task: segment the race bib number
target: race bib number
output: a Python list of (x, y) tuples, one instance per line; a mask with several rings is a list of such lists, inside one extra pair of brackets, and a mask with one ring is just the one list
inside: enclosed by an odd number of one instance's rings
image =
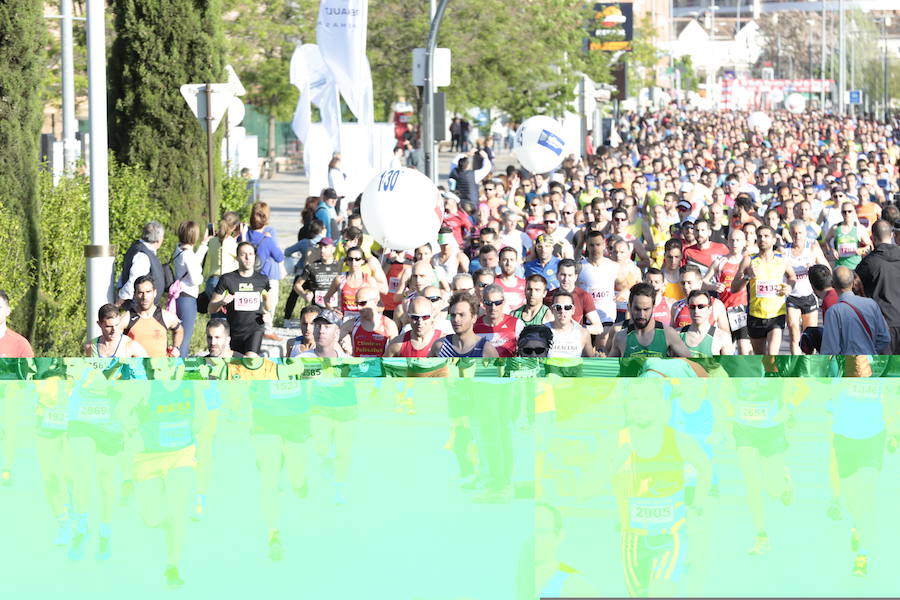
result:
[(400, 277), (390, 277), (388, 283), (389, 283), (388, 288), (390, 293), (396, 293), (399, 289), (400, 281)]
[(808, 276), (808, 270), (806, 267), (794, 268), (797, 281), (805, 280)]
[(675, 503), (671, 497), (665, 498), (630, 498), (630, 515), (631, 527), (639, 529), (656, 530), (665, 529), (673, 525), (676, 519)]
[(742, 421), (766, 421), (769, 417), (769, 407), (767, 406), (750, 405), (744, 404), (739, 407), (739, 416)]
[(50, 409), (47, 409), (43, 416), (42, 422), (42, 426), (47, 429), (58, 430), (63, 430), (67, 428), (68, 419), (68, 415), (65, 408), (54, 408)]
[(857, 255), (857, 244), (838, 244), (838, 253), (841, 258), (843, 258)]
[(878, 382), (867, 381), (863, 382), (854, 382), (849, 384), (848, 389), (849, 394), (855, 397), (863, 399), (873, 399), (879, 397), (880, 393), (880, 386)]
[(164, 423), (160, 424), (159, 433), (159, 443), (160, 447), (178, 449), (189, 445), (192, 440), (192, 432), (190, 422), (178, 422), (176, 423)]
[(258, 292), (236, 292), (234, 295), (234, 307), (236, 311), (251, 312), (258, 311), (261, 306), (261, 294)]
[(777, 297), (780, 286), (780, 282), (766, 281), (761, 281), (757, 280), (755, 288), (756, 296), (758, 298), (770, 298)]
[(746, 307), (742, 306), (727, 308), (727, 315), (732, 332), (737, 331), (742, 328), (747, 326), (748, 316)]
[(328, 290), (316, 290), (314, 293), (314, 304), (321, 306), (325, 306), (324, 299)]
[(101, 402), (82, 402), (79, 407), (77, 418), (81, 422), (100, 422), (107, 421), (110, 416), (110, 407), (108, 402), (99, 401)]

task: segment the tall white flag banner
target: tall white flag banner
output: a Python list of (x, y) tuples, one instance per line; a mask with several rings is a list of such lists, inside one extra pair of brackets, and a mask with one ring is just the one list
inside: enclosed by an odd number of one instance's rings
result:
[(292, 129), (303, 144), (305, 155), (311, 123), (311, 103), (319, 108), (322, 123), (328, 135), (331, 139), (332, 151), (341, 151), (339, 95), (336, 84), (323, 60), (318, 46), (314, 44), (305, 44), (295, 49), (290, 66), (290, 82), (300, 90), (300, 97), (292, 121)]
[(322, 57), (337, 85), (338, 89), (351, 111), (365, 127), (371, 128), (374, 120), (374, 113), (371, 72), (366, 54), (368, 0), (321, 0), (317, 26), (317, 41)]

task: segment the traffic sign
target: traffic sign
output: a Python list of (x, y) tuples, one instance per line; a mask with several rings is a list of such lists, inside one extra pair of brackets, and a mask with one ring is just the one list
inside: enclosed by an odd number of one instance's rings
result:
[(210, 84), (212, 112), (208, 115), (207, 104), (206, 84), (192, 84), (182, 85), (180, 89), (182, 95), (188, 104), (193, 114), (199, 121), (202, 128), (206, 130), (208, 116), (212, 117), (211, 129), (214, 134), (232, 100), (235, 95), (235, 87), (230, 83)]
[(848, 104), (854, 105), (859, 105), (863, 103), (862, 98), (862, 90), (848, 90)]

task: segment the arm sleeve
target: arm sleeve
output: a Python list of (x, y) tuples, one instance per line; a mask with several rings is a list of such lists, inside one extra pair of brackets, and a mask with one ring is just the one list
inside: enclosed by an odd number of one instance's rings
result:
[(149, 257), (143, 252), (138, 252), (133, 256), (131, 268), (128, 279), (120, 290), (118, 296), (122, 299), (127, 300), (133, 298), (134, 290), (134, 284), (137, 278), (150, 273), (150, 264)]

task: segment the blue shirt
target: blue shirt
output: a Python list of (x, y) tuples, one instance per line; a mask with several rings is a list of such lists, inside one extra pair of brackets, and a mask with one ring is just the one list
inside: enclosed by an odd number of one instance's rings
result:
[(332, 220), (337, 218), (337, 213), (334, 207), (329, 206), (326, 202), (320, 201), (314, 215), (315, 218), (323, 223), (325, 227), (325, 236), (334, 239), (336, 238), (332, 231)]
[[(851, 292), (845, 292), (839, 296), (839, 301), (828, 309), (825, 318), (821, 354), (826, 355), (874, 355), (890, 353), (891, 337), (884, 318), (878, 304), (872, 299), (857, 296)], [(856, 308), (865, 320), (871, 332), (870, 336), (852, 307)], [(853, 306), (848, 306), (845, 302)]]
[(558, 272), (558, 266), (560, 259), (556, 257), (552, 257), (548, 263), (542, 266), (538, 259), (524, 263), (524, 272), (526, 278), (533, 274), (541, 274), (547, 281), (548, 289), (554, 289), (559, 287), (559, 282), (557, 278)]

